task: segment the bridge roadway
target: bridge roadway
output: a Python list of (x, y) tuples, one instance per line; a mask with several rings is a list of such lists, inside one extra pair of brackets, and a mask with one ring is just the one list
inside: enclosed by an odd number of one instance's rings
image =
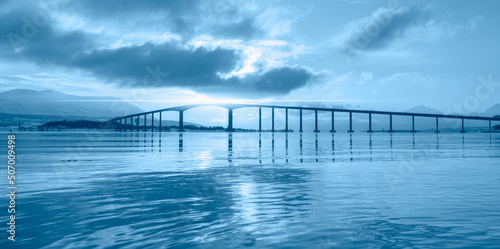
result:
[(436, 119), (436, 127), (435, 132), (439, 132), (439, 118), (461, 119), (462, 125), (461, 133), (465, 132), (464, 120), (483, 120), (489, 122), (489, 131), (492, 131), (491, 121), (500, 121), (500, 117), (496, 116), (492, 117), (470, 116), (462, 115), (436, 114), (415, 113), (407, 112), (397, 112), (383, 111), (348, 109), (312, 107), (289, 106), (267, 105), (245, 104), (199, 104), (178, 106), (140, 113), (116, 117), (108, 121), (108, 123), (118, 123), (122, 125), (127, 125), (127, 120), (130, 119), (130, 125), (133, 125), (133, 119), (136, 118), (136, 126), (139, 130), (139, 117), (144, 116), (144, 126), (146, 126), (147, 115), (151, 115), (151, 129), (154, 130), (154, 114), (159, 113), (159, 131), (161, 131), (162, 112), (171, 111), (175, 111), (179, 112), (179, 131), (184, 131), (184, 126), (183, 121), (184, 111), (194, 108), (210, 106), (228, 109), (228, 126), (227, 131), (234, 131), (233, 124), (233, 110), (243, 108), (259, 108), (259, 131), (262, 131), (262, 108), (268, 108), (272, 110), (272, 127), (271, 131), (274, 132), (274, 117), (275, 109), (285, 109), (285, 131), (289, 131), (288, 124), (288, 110), (299, 110), (300, 116), (300, 128), (299, 132), (303, 132), (303, 116), (302, 114), (303, 110), (310, 110), (315, 112), (315, 128), (314, 132), (319, 132), (318, 125), (318, 112), (331, 112), (331, 128), (330, 132), (335, 132), (335, 112), (349, 113), (349, 128), (348, 132), (353, 132), (352, 125), (352, 113), (361, 113), (368, 114), (369, 118), (369, 128), (366, 132), (373, 132), (372, 127), (372, 114), (383, 115), (389, 115), (389, 128), (388, 132), (393, 132), (392, 121), (392, 116), (412, 116), (412, 128), (411, 132), (416, 132), (415, 127), (415, 117), (428, 117)]

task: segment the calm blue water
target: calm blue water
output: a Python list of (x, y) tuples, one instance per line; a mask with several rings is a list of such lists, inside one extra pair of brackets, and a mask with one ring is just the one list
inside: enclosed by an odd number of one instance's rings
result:
[[(17, 133), (17, 175), (18, 179), (17, 212), (17, 242), (13, 243), (7, 240), (6, 224), (2, 226), (0, 248), (323, 248), (500, 248), (500, 134), (438, 134), (338, 133), (333, 135), (329, 133), (275, 133), (206, 133), (96, 132), (59, 132), (29, 133)], [(7, 198), (2, 194), (0, 213), (2, 220), (7, 221)], [(0, 188), (7, 194), (6, 169), (1, 171)], [(1, 133), (1, 142), (6, 145), (6, 133)]]

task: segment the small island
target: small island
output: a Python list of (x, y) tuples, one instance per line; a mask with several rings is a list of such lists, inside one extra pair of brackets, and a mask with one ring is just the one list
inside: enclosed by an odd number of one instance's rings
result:
[[(117, 131), (125, 131), (129, 130), (134, 131), (150, 131), (152, 126), (135, 126), (128, 124), (109, 123), (107, 122), (84, 120), (75, 120), (73, 121), (63, 120), (61, 121), (55, 121), (47, 122), (37, 127), (39, 131), (60, 131), (80, 129), (109, 129)], [(189, 125), (184, 125), (183, 129), (187, 131), (206, 131), (225, 132), (229, 130), (221, 126), (213, 126)], [(179, 131), (179, 126), (175, 125), (169, 126), (162, 126), (160, 131)], [(237, 128), (232, 131), (239, 132), (255, 132), (258, 130), (252, 129), (245, 129)], [(160, 128), (156, 125), (153, 130), (157, 130)], [(279, 133), (282, 130), (278, 130)]]

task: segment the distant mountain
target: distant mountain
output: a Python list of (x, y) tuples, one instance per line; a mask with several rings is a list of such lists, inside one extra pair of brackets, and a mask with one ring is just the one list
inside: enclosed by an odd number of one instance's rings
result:
[(416, 113), (433, 114), (443, 114), (443, 113), (437, 110), (428, 107), (426, 106), (421, 105), (414, 107), (410, 109), (406, 110), (406, 112)]
[(494, 105), (489, 108), (483, 113), (482, 112), (482, 116), (489, 116), (494, 117), (492, 116), (500, 115), (500, 104), (495, 104), (497, 105)]
[(50, 90), (39, 91), (24, 89), (14, 89), (16, 90), (5, 91), (0, 93), (0, 113), (17, 114), (40, 115), (78, 116), (97, 117), (112, 117), (134, 113), (143, 112), (140, 108), (129, 102), (121, 101), (117, 98), (111, 97), (76, 96)]

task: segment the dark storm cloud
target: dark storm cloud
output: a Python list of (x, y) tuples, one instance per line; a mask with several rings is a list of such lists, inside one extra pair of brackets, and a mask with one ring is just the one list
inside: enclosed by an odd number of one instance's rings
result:
[(0, 7), (8, 13), (14, 15), (13, 21), (19, 21), (24, 15), (30, 19), (37, 13), (46, 11), (41, 5), (49, 5), (49, 9), (53, 12), (61, 13), (82, 18), (86, 22), (122, 31), (126, 30), (131, 33), (144, 31), (167, 32), (180, 35), (187, 39), (203, 34), (207, 34), (227, 38), (249, 39), (259, 37), (266, 34), (256, 20), (256, 15), (243, 10), (236, 2), (224, 0), (205, 1), (197, 0), (146, 0), (142, 1), (128, 0), (89, 0), (83, 1), (55, 0), (43, 1), (35, 3), (25, 0), (6, 0), (0, 3)]
[(229, 49), (222, 49), (208, 50), (204, 48), (190, 49), (180, 48), (176, 43), (166, 43), (158, 45), (148, 43), (142, 46), (121, 48), (112, 50), (100, 50), (78, 56), (71, 62), (71, 66), (91, 72), (95, 75), (105, 79), (110, 82), (116, 82), (123, 86), (146, 88), (180, 87), (192, 89), (200, 92), (221, 94), (228, 93), (244, 96), (264, 95), (268, 96), (275, 95), (282, 95), (307, 84), (314, 75), (306, 69), (298, 67), (284, 67), (271, 69), (263, 72), (257, 72), (244, 78), (232, 77), (225, 79), (220, 77), (217, 73), (229, 73), (237, 66), (241, 59), (237, 51)]
[(387, 47), (395, 40), (399, 38), (403, 38), (405, 33), (410, 27), (422, 23), (429, 15), (421, 8), (413, 7), (411, 8), (399, 8), (395, 9), (387, 8), (381, 8), (374, 12), (370, 17), (355, 21), (349, 24), (344, 31), (343, 36), (343, 45), (358, 50), (375, 50)]
[(128, 0), (111, 0), (107, 1), (95, 0), (90, 0), (86, 1), (74, 1), (70, 2), (64, 6), (65, 10), (75, 15), (84, 17), (94, 21), (112, 22), (116, 22), (115, 25), (132, 29), (146, 29), (167, 30), (172, 33), (183, 35), (186, 38), (202, 34), (208, 34), (220, 36), (227, 38), (236, 38), (247, 39), (256, 37), (264, 33), (259, 26), (255, 22), (255, 16), (242, 11), (239, 6), (230, 1), (222, 0), (207, 1), (195, 0), (148, 0), (144, 1)]
[(132, 29), (143, 29), (152, 27), (162, 28), (173, 33), (185, 34), (194, 32), (199, 23), (199, 16), (204, 13), (200, 6), (201, 0), (170, 0), (166, 1), (160, 0), (148, 0), (144, 1), (128, 0), (109, 0), (105, 1), (97, 0), (88, 0), (84, 1), (73, 1), (64, 6), (64, 10), (67, 11), (73, 15), (82, 16), (94, 21), (115, 22), (114, 25), (118, 25)]
[(73, 1), (68, 3), (67, 7), (72, 9), (81, 11), (86, 16), (90, 18), (98, 17), (99, 18), (105, 17), (106, 18), (115, 18), (125, 14), (141, 14), (145, 12), (149, 13), (157, 11), (162, 11), (171, 15), (180, 16), (191, 13), (195, 13), (199, 11), (198, 7), (201, 1), (199, 0), (146, 0), (142, 1), (130, 0), (108, 0), (104, 1), (100, 0), (82, 0), (80, 1)]
[(116, 49), (106, 49), (93, 51), (89, 53), (82, 53), (71, 61), (72, 66), (92, 72), (95, 75), (105, 78), (109, 81), (118, 81), (123, 85), (138, 87), (162, 87), (183, 86), (196, 88), (211, 84), (219, 84), (218, 79), (217, 72), (230, 72), (240, 60), (235, 50), (224, 49), (208, 50), (204, 48), (192, 49), (185, 49), (174, 43), (164, 43), (159, 45), (148, 43), (140, 46), (128, 47)]
[(307, 70), (303, 68), (297, 67), (284, 67), (280, 68), (272, 69), (253, 79), (253, 88), (258, 92), (266, 92), (273, 93), (277, 94), (288, 93), (293, 90), (304, 86), (313, 78), (313, 74)]
[(93, 36), (81, 31), (75, 31), (62, 33), (55, 30), (49, 24), (45, 25), (36, 25), (30, 17), (21, 12), (11, 12), (0, 17), (0, 31), (2, 35), (0, 41), (1, 53), (4, 58), (8, 58), (12, 60), (19, 60), (43, 65), (46, 63), (60, 65), (70, 64), (74, 56), (81, 52), (90, 50), (96, 46)]
[[(160, 44), (147, 43), (142, 45), (131, 46), (114, 49), (107, 49), (99, 48), (98, 37), (94, 34), (89, 34), (82, 31), (61, 32), (56, 30), (50, 25), (41, 26), (29, 31), (30, 38), (23, 36), (23, 28), (34, 24), (18, 19), (23, 13), (14, 12), (1, 16), (0, 21), (0, 30), (4, 35), (0, 45), (3, 49), (2, 56), (12, 61), (21, 61), (47, 67), (56, 67), (70, 69), (75, 69), (90, 73), (97, 78), (109, 83), (114, 83), (124, 87), (158, 88), (175, 87), (187, 88), (202, 92), (223, 94), (227, 93), (238, 94), (242, 96), (259, 95), (281, 95), (303, 86), (312, 78), (312, 73), (301, 67), (288, 67), (276, 68), (251, 74), (244, 78), (232, 77), (226, 79), (220, 78), (219, 73), (229, 73), (241, 64), (240, 52), (232, 49), (217, 48), (213, 50), (205, 48), (189, 48), (178, 42), (167, 42)], [(11, 41), (8, 34), (17, 36), (20, 40)]]
[(246, 39), (250, 39), (257, 36), (263, 35), (264, 33), (258, 26), (255, 22), (255, 20), (251, 18), (246, 18), (231, 24), (219, 25), (213, 29), (213, 34), (224, 38), (225, 37), (229, 38), (234, 37)]
[(96, 44), (95, 40), (98, 38), (82, 31), (60, 32), (56, 31), (53, 27), (53, 16), (67, 0), (40, 1), (41, 4), (26, 5), (20, 4), (24, 1), (5, 1), (3, 12), (0, 16), (0, 54), (6, 58), (44, 63), (54, 61), (61, 63), (70, 58), (72, 54), (81, 51), (92, 49)]

